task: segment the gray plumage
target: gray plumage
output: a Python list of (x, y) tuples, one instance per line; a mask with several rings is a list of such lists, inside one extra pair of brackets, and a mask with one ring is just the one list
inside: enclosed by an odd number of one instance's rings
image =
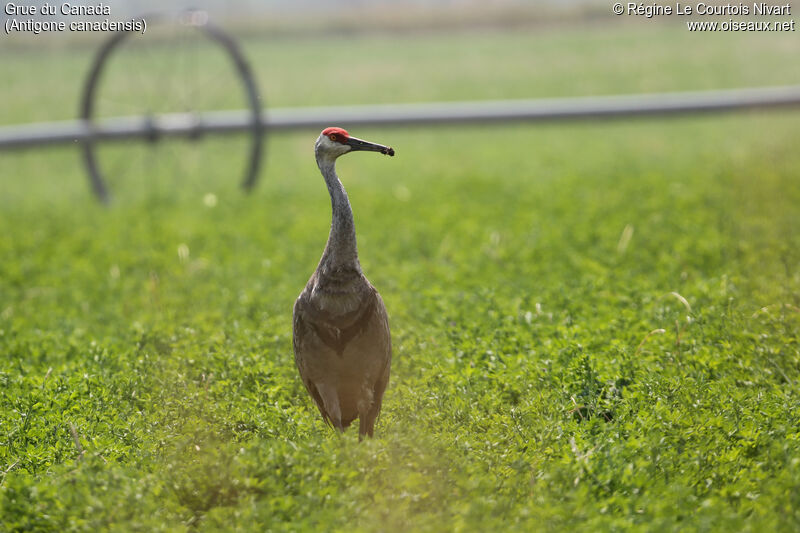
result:
[(391, 339), (387, 313), (380, 295), (363, 274), (358, 258), (355, 230), (352, 211), (347, 194), (335, 171), (336, 158), (351, 151), (363, 150), (395, 155), (391, 148), (355, 139), (340, 128), (328, 128), (320, 135), (315, 145), (316, 160), (330, 193), (332, 208), (332, 220), (329, 238), (317, 268), (295, 302), (293, 313), (293, 342), (296, 364), (304, 384), (326, 422), (342, 432), (358, 417), (360, 438), (373, 435), (375, 421), (380, 411), (383, 397), (389, 378), (391, 359)]

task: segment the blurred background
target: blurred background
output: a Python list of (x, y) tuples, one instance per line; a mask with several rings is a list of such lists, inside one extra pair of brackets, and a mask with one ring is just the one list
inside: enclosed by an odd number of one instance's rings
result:
[[(583, 97), (791, 85), (799, 83), (797, 32), (689, 32), (684, 17), (615, 16), (605, 1), (383, 1), (377, 2), (172, 2), (108, 2), (109, 16), (63, 16), (64, 21), (130, 21), (144, 13), (147, 31), (129, 35), (106, 54), (90, 100), (94, 118), (135, 117), (145, 121), (160, 114), (244, 110), (251, 104), (240, 68), (227, 50), (197, 28), (207, 19), (233, 38), (251, 75), (267, 119), (284, 109), (412, 103)], [(397, 248), (382, 260), (412, 271), (422, 268), (413, 258), (426, 257), (430, 268), (448, 270), (453, 250), (491, 249), (503, 242), (512, 248), (544, 234), (556, 238), (567, 227), (577, 241), (560, 241), (559, 247), (601, 242), (596, 228), (603, 228), (615, 248), (624, 227), (641, 228), (634, 220), (650, 220), (652, 245), (674, 246), (674, 235), (657, 225), (688, 199), (736, 242), (732, 214), (750, 203), (757, 221), (768, 211), (774, 222), (737, 227), (759, 242), (786, 243), (795, 212), (784, 207), (796, 190), (783, 170), (793, 166), (783, 158), (797, 133), (797, 112), (791, 110), (654, 118), (642, 120), (388, 126), (353, 129), (355, 135), (395, 146), (399, 155), (390, 162), (369, 158), (347, 160), (345, 183), (369, 224), (388, 216), (380, 228), (359, 227), (362, 241), (379, 240), (389, 231)], [(43, 261), (22, 251), (35, 247), (68, 263), (77, 253), (62, 232), (81, 228), (87, 241), (116, 245), (121, 252), (151, 257), (133, 269), (144, 283), (162, 261), (169, 270), (176, 245), (198, 239), (206, 241), (206, 254), (193, 273), (204, 272), (211, 255), (218, 255), (221, 269), (231, 259), (251, 260), (260, 276), (290, 275), (288, 288), (302, 282), (293, 265), (314, 263), (324, 241), (329, 210), (327, 194), (318, 178), (311, 147), (319, 127), (267, 133), (254, 193), (245, 195), (240, 186), (250, 164), (254, 136), (249, 131), (189, 138), (142, 138), (94, 143), (95, 163), (112, 200), (110, 212), (95, 203), (79, 142), (3, 151), (0, 160), (0, 201), (4, 253), (20, 282), (8, 299), (25, 298), (32, 270)], [(105, 31), (24, 32), (0, 36), (0, 126), (77, 119), (92, 67), (112, 36)], [(468, 206), (483, 199), (482, 208), (509, 206), (497, 220)], [(581, 197), (603, 224), (571, 209)], [(104, 253), (91, 260), (116, 273), (120, 264)], [(461, 212), (472, 214), (458, 219), (466, 234), (449, 234)], [(200, 19), (186, 18), (185, 8), (206, 10)], [(545, 226), (544, 233), (529, 232), (536, 219)], [(38, 16), (17, 15), (18, 20), (45, 20)], [(725, 174), (738, 167), (742, 180)], [(146, 225), (129, 231), (131, 219)], [(778, 16), (757, 19), (785, 21), (792, 17)], [(278, 251), (250, 255), (253, 248)], [(714, 245), (706, 240), (685, 247)], [(586, 222), (593, 231), (580, 233)]]
[[(129, 21), (144, 15), (148, 31), (127, 38), (104, 58), (91, 101), (93, 117), (151, 117), (157, 114), (247, 109), (249, 104), (246, 82), (227, 51), (186, 21), (185, 9), (197, 9), (235, 39), (249, 68), (263, 108), (326, 106), (611, 95), (797, 84), (797, 67), (791, 64), (797, 44), (797, 33), (688, 32), (684, 17), (615, 16), (608, 2), (590, 0), (531, 2), (504, 0), (477, 2), (471, 0), (294, 2), (214, 1), (162, 3), (142, 0), (106, 2), (111, 16), (39, 15), (4, 15), (4, 19), (64, 21)], [(72, 31), (48, 32), (17, 31), (2, 36), (2, 93), (0, 125), (76, 119), (93, 60), (111, 36), (108, 31)], [(148, 194), (166, 186), (160, 176), (162, 166), (172, 182), (190, 176), (180, 187), (195, 187), (200, 169), (204, 180), (221, 185), (247, 172), (251, 147), (247, 134), (189, 141), (101, 143), (96, 147), (97, 165), (109, 189), (127, 194)], [(50, 188), (74, 185), (36, 173)], [(219, 159), (220, 152), (242, 156)], [(767, 17), (782, 22), (790, 17)], [(96, 5), (73, 1), (74, 6)], [(42, 5), (33, 1), (18, 5)]]
[[(168, 6), (153, 1), (109, 2), (110, 16), (62, 16), (65, 21), (129, 21), (142, 14), (149, 23), (144, 34), (131, 34), (106, 55), (91, 99), (94, 117), (152, 117), (160, 114), (247, 109), (249, 95), (235, 59), (182, 14), (187, 7), (199, 9), (236, 42), (257, 89), (263, 113), (290, 108), (598, 96), (790, 85), (799, 83), (797, 32), (689, 32), (684, 17), (615, 16), (606, 1), (367, 1), (309, 2), (176, 2)], [(633, 187), (605, 206), (624, 219), (631, 203), (639, 201), (639, 182), (670, 188), (685, 178), (696, 196), (710, 176), (690, 177), (693, 172), (663, 170), (664, 162), (691, 169), (705, 160), (715, 172), (737, 158), (765, 163), (795, 134), (796, 114), (788, 112), (749, 112), (710, 118), (690, 116), (615, 122), (593, 121), (535, 124), (374, 127), (354, 131), (356, 135), (396, 146), (399, 155), (390, 166), (371, 158), (353, 163), (344, 184), (361, 191), (370, 209), (387, 213), (402, 228), (410, 215), (430, 220), (428, 209), (441, 209), (454, 190), (489, 183), (488, 200), (502, 205), (509, 190), (514, 198), (532, 198), (555, 186), (570, 202), (579, 194), (595, 194), (607, 185), (596, 176), (603, 172), (613, 184), (629, 178)], [(251, 132), (186, 139), (132, 139), (95, 143), (96, 163), (115, 204), (111, 215), (96, 210), (79, 143), (4, 151), (0, 160), (0, 194), (8, 254), (23, 242), (19, 228), (47, 212), (57, 227), (105, 224), (108, 216), (131, 217), (150, 217), (155, 228), (176, 216), (188, 236), (214, 224), (236, 234), (241, 211), (254, 212), (258, 236), (239, 231), (241, 238), (267, 239), (260, 234), (292, 227), (299, 235), (314, 234), (302, 262), (312, 263), (324, 231), (304, 229), (305, 223), (326, 227), (327, 197), (319, 182), (310, 147), (318, 132), (318, 128), (267, 132), (257, 186), (251, 200), (240, 191), (252, 148)], [(0, 124), (5, 126), (76, 119), (93, 63), (111, 35), (104, 31), (26, 32), (0, 36)], [(405, 238), (415, 249), (443, 251), (442, 234), (411, 231)], [(159, 250), (150, 229), (135, 234), (144, 250)], [(754, 196), (748, 188), (715, 183), (745, 199)], [(490, 229), (500, 224), (479, 217), (466, 223)], [(781, 198), (764, 192), (764, 200), (774, 211)], [(54, 234), (41, 234), (48, 247), (60, 241)], [(607, 230), (616, 236), (627, 224), (619, 222)], [(18, 20), (40, 20), (44, 17), (17, 15)]]

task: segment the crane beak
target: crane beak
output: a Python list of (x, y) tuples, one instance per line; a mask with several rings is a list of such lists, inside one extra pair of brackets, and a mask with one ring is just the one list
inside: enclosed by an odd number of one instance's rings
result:
[(368, 151), (379, 152), (385, 155), (394, 156), (395, 153), (393, 148), (352, 137), (349, 137), (345, 143), (351, 147), (351, 151)]

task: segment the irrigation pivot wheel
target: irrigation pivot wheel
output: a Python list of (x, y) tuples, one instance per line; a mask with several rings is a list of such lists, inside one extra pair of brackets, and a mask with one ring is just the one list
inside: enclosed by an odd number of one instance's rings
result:
[[(119, 185), (138, 170), (141, 175), (127, 181), (138, 187), (147, 186), (146, 176), (156, 175), (151, 180), (185, 174), (212, 176), (215, 160), (224, 160), (226, 167), (216, 169), (220, 174), (243, 173), (242, 187), (249, 192), (257, 181), (266, 131), (261, 118), (262, 102), (251, 69), (234, 40), (220, 28), (210, 22), (204, 11), (185, 11), (176, 16), (158, 15), (146, 16), (147, 29), (143, 34), (122, 31), (114, 33), (103, 43), (95, 57), (85, 84), (80, 107), (80, 115), (91, 134), (82, 143), (83, 156), (93, 192), (102, 203), (110, 200), (109, 184)], [(219, 109), (246, 109), (249, 117), (247, 136), (236, 141), (224, 140), (203, 143), (203, 149), (196, 148), (198, 143), (164, 139), (163, 118), (190, 117), (193, 127), (182, 136), (192, 142), (205, 137), (207, 120)], [(137, 127), (145, 143), (117, 143), (116, 152), (101, 140), (131, 137), (123, 133), (126, 122)], [(241, 169), (231, 164), (240, 146), (243, 153)], [(143, 151), (137, 160), (136, 150)]]

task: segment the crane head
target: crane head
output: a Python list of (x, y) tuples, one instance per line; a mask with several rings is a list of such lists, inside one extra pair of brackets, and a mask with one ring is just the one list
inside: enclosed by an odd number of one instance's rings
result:
[(394, 149), (386, 146), (366, 141), (350, 136), (346, 130), (338, 127), (330, 127), (323, 130), (316, 142), (315, 146), (315, 150), (318, 156), (328, 157), (334, 159), (349, 152), (358, 151), (370, 151), (379, 152), (386, 155), (394, 156)]

